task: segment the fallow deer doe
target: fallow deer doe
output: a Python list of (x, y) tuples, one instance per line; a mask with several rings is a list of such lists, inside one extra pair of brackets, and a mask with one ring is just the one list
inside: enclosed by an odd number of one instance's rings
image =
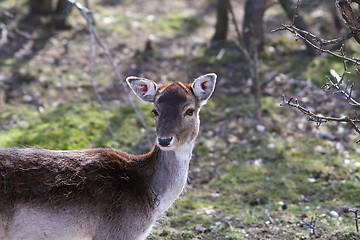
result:
[(134, 155), (116, 150), (100, 148), (81, 150), (49, 150), (38, 148), (0, 148), (0, 240), (122, 240), (145, 239), (158, 218), (167, 210), (181, 193), (186, 185), (189, 164), (195, 140), (199, 130), (199, 110), (212, 94), (215, 87), (216, 75), (211, 73), (199, 77), (191, 84), (180, 82), (168, 84), (159, 84), (144, 78), (128, 77), (127, 81), (132, 90), (140, 99), (153, 104), (153, 112), (156, 123), (157, 135), (155, 143), (151, 151), (142, 155)]

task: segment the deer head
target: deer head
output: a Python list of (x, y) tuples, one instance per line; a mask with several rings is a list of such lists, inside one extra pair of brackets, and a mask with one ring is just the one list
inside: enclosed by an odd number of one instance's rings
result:
[(194, 140), (198, 134), (199, 130), (199, 110), (211, 96), (214, 90), (216, 81), (216, 74), (211, 73), (199, 77), (191, 84), (180, 82), (176, 82), (169, 84), (158, 84), (153, 81), (144, 78), (134, 77), (128, 77), (126, 80), (130, 87), (137, 96), (144, 101), (153, 103), (153, 108), (152, 112), (155, 117), (157, 134), (156, 143), (161, 150), (173, 150), (182, 146), (185, 144)]

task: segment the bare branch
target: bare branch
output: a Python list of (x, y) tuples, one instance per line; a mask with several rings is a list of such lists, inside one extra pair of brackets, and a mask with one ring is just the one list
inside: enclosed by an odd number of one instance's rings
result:
[[(329, 77), (326, 77), (327, 79), (330, 83), (325, 85), (328, 89), (333, 88), (334, 88), (337, 90), (333, 93), (336, 94), (343, 94), (347, 101), (349, 101), (350, 105), (356, 106), (360, 106), (360, 102), (359, 102), (352, 97), (352, 92), (354, 87), (354, 83), (351, 83), (350, 87), (347, 85), (345, 89), (343, 89), (341, 88), (341, 84), (343, 80), (343, 77), (341, 77), (340, 81), (336, 83), (332, 81)], [(348, 93), (347, 89), (350, 88), (349, 92)]]
[(1, 35), (0, 40), (0, 44), (4, 44), (6, 42), (8, 33), (8, 30), (5, 24), (1, 22), (0, 23)]
[(121, 76), (117, 70), (115, 63), (111, 54), (101, 40), (95, 32), (94, 34), (95, 38), (100, 46), (107, 57), (109, 62), (111, 65), (116, 78), (126, 95), (127, 100), (133, 109), (138, 118), (143, 126), (146, 130), (155, 131), (155, 129), (147, 125), (144, 119), (138, 110), (135, 103), (130, 96), (130, 92), (126, 83)]
[(358, 220), (359, 222), (359, 217), (358, 212), (359, 214), (360, 210), (359, 208), (354, 208), (356, 209), (349, 209), (349, 212), (353, 212), (355, 216), (354, 218), (355, 222), (356, 230), (359, 235), (359, 227)]
[[(292, 25), (286, 24), (282, 24), (282, 27), (281, 27), (271, 31), (274, 32), (285, 30), (286, 30), (294, 34), (296, 38), (299, 38), (305, 41), (309, 44), (314, 48), (320, 52), (326, 53), (328, 54), (355, 64), (356, 66), (360, 65), (360, 60), (356, 58), (349, 58), (345, 56), (335, 53), (327, 49), (322, 48), (323, 45), (327, 45), (328, 42), (331, 42), (331, 44), (340, 43), (345, 40), (351, 38), (351, 34), (345, 34), (344, 36), (337, 39), (329, 40), (324, 40), (317, 37), (313, 34), (303, 30), (299, 29)], [(320, 42), (320, 46), (318, 46), (308, 39), (308, 37), (311, 37)]]
[[(129, 91), (125, 82), (118, 72), (114, 61), (112, 56), (106, 47), (97, 34), (93, 27), (94, 19), (93, 21), (92, 11), (84, 6), (78, 2), (71, 0), (66, 0), (78, 9), (87, 22), (90, 39), (90, 78), (91, 84), (93, 88), (94, 93), (99, 102), (101, 106), (101, 110), (105, 119), (103, 104), (104, 106), (104, 102), (101, 96), (98, 92), (96, 88), (95, 80), (94, 76), (95, 56), (95, 40), (99, 45), (103, 51), (106, 55), (114, 73), (117, 80), (125, 93), (127, 100), (133, 109), (135, 113), (140, 121), (143, 127), (147, 130), (153, 130), (153, 128), (149, 127), (146, 123), (144, 119), (138, 110), (135, 103), (130, 96)], [(107, 128), (114, 137), (114, 134), (112, 130), (110, 125), (108, 124)], [(147, 134), (149, 144), (151, 144), (151, 140)]]
[[(313, 34), (312, 33), (298, 28), (293, 25), (287, 24), (283, 24), (282, 27), (273, 30), (270, 32), (275, 32), (285, 30), (287, 30), (293, 33), (298, 37), (300, 37), (298, 35), (305, 37), (300, 39), (306, 40), (303, 38), (306, 38), (308, 44), (310, 39), (314, 40), (314, 42), (318, 42), (320, 46), (335, 45), (341, 44), (342, 43), (346, 40), (352, 38), (354, 35), (352, 31), (349, 31), (343, 35), (338, 38), (328, 40), (324, 39), (321, 38)], [(312, 45), (314, 48), (314, 43)], [(291, 28), (292, 30), (288, 29)]]
[(283, 106), (287, 106), (286, 105), (297, 109), (303, 113), (303, 114), (307, 115), (309, 119), (307, 120), (312, 121), (314, 121), (318, 128), (322, 123), (331, 122), (337, 122), (350, 123), (354, 129), (354, 130), (360, 134), (360, 130), (356, 125), (355, 123), (360, 123), (360, 119), (356, 118), (357, 119), (353, 119), (347, 116), (343, 117), (335, 117), (325, 116), (313, 113), (313, 112), (306, 108), (300, 105), (297, 99), (291, 98), (287, 101), (285, 95), (283, 95), (283, 100), (281, 104), (279, 105)]
[(319, 238), (321, 237), (321, 233), (318, 232), (323, 232), (323, 229), (320, 228), (316, 226), (317, 219), (317, 215), (315, 213), (315, 216), (311, 218), (310, 222), (305, 221), (301, 221), (299, 222), (300, 226), (306, 228), (310, 229), (309, 235), (311, 236), (309, 237), (314, 236), (315, 238)]
[(90, 80), (93, 91), (100, 105), (100, 110), (102, 114), (102, 116), (105, 122), (107, 122), (106, 127), (112, 136), (112, 137), (116, 136), (108, 120), (105, 116), (104, 102), (101, 96), (97, 90), (95, 82), (95, 76), (94, 72), (95, 72), (94, 68), (95, 64), (95, 57), (96, 53), (95, 48), (95, 44), (93, 26), (93, 19), (91, 10), (90, 10), (79, 3), (71, 0), (67, 0), (67, 1), (78, 9), (87, 22), (90, 39)]
[(229, 11), (232, 18), (232, 20), (236, 33), (238, 42), (237, 40), (236, 44), (248, 62), (253, 66), (254, 64), (254, 62), (248, 51), (246, 49), (241, 32), (240, 31), (237, 23), (236, 18), (232, 5), (231, 1), (229, 1)]
[(259, 72), (259, 59), (258, 54), (257, 47), (254, 47), (254, 49), (248, 49), (245, 45), (244, 40), (237, 23), (234, 11), (232, 5), (231, 1), (229, 1), (229, 10), (235, 30), (236, 30), (237, 40), (235, 43), (245, 58), (248, 65), (248, 73), (252, 81), (252, 90), (254, 97), (254, 114), (256, 119), (261, 119), (261, 104), (260, 100), (261, 94), (261, 88)]

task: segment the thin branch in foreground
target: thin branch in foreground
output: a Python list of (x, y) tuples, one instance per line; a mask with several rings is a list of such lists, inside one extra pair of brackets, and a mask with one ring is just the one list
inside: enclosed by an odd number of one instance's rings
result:
[(245, 46), (244, 40), (237, 23), (236, 18), (232, 4), (232, 1), (229, 1), (229, 12), (236, 32), (237, 40), (235, 43), (238, 48), (245, 58), (248, 65), (248, 73), (252, 80), (252, 90), (254, 98), (254, 115), (255, 119), (261, 119), (261, 103), (260, 99), (261, 95), (261, 88), (259, 72), (259, 59), (258, 54), (257, 47), (254, 47), (253, 52)]
[(251, 66), (254, 66), (254, 62), (252, 58), (246, 48), (244, 42), (243, 37), (238, 26), (236, 18), (232, 5), (231, 1), (229, 1), (229, 11), (231, 16), (232, 22), (234, 26), (237, 38), (238, 41), (235, 42), (237, 46), (244, 56)]
[[(352, 38), (354, 35), (352, 31), (349, 31), (343, 35), (337, 38), (333, 39), (328, 39), (330, 40), (323, 39), (317, 36), (312, 33), (298, 28), (293, 25), (289, 24), (283, 24), (282, 27), (273, 30), (270, 32), (276, 32), (280, 31), (287, 30), (295, 34), (296, 36), (300, 35), (306, 38), (308, 42), (310, 38), (311, 39), (318, 43), (322, 47), (329, 45), (338, 45), (342, 43), (346, 40)], [(294, 29), (292, 30), (290, 31), (290, 29)], [(297, 34), (294, 33), (297, 32)]]
[(349, 103), (350, 105), (355, 106), (360, 106), (360, 102), (359, 102), (352, 97), (353, 90), (354, 86), (354, 83), (348, 83), (345, 88), (346, 89), (342, 89), (341, 84), (343, 80), (343, 77), (341, 77), (340, 81), (336, 83), (337, 82), (332, 81), (329, 77), (326, 76), (326, 78), (329, 82), (328, 84), (324, 84), (326, 85), (322, 88), (332, 89), (330, 88), (334, 88), (337, 90), (333, 93), (336, 94), (342, 94)]
[[(103, 51), (106, 55), (114, 73), (114, 74), (126, 96), (127, 100), (133, 109), (137, 117), (141, 123), (143, 127), (147, 130), (153, 130), (154, 129), (147, 125), (144, 119), (138, 110), (135, 103), (130, 96), (129, 91), (125, 82), (116, 69), (116, 65), (114, 61), (112, 56), (105, 45), (101, 40), (94, 29), (93, 24), (94, 23), (93, 19), (92, 11), (84, 6), (78, 2), (71, 0), (66, 0), (78, 9), (87, 22), (90, 39), (90, 79), (93, 90), (96, 97), (101, 107), (100, 109), (103, 114), (104, 119), (107, 121), (104, 114), (104, 102), (101, 96), (98, 92), (96, 88), (94, 73), (95, 59), (95, 40), (99, 45)], [(109, 123), (108, 122), (107, 127), (113, 138), (115, 135)], [(149, 145), (152, 145), (148, 131), (146, 133), (146, 134)]]
[(7, 41), (8, 31), (8, 30), (5, 24), (1, 22), (0, 23), (1, 34), (0, 41), (0, 45), (5, 43)]
[[(354, 98), (353, 97), (353, 92), (354, 86), (355, 84), (348, 81), (344, 88), (343, 84), (344, 80), (345, 80), (345, 76), (351, 74), (348, 70), (347, 63), (347, 61), (343, 59), (343, 66), (344, 70), (341, 76), (333, 69), (330, 70), (330, 73), (334, 79), (334, 81), (332, 80), (327, 76), (324, 77), (330, 82), (324, 85), (323, 89), (329, 90), (333, 88), (336, 90), (332, 93), (335, 94), (342, 94), (351, 106), (360, 106), (360, 102), (359, 102)], [(340, 49), (341, 56), (345, 57), (346, 55), (344, 49), (344, 45), (342, 45)]]
[[(344, 36), (337, 39), (329, 40), (324, 40), (317, 37), (313, 34), (307, 31), (306, 31), (299, 29), (292, 25), (286, 24), (282, 24), (282, 27), (281, 27), (271, 31), (274, 32), (286, 30), (294, 34), (296, 38), (301, 39), (305, 41), (315, 49), (319, 51), (320, 52), (328, 54), (347, 61), (350, 62), (355, 65), (358, 66), (360, 65), (360, 60), (356, 58), (350, 58), (333, 52), (327, 49), (324, 49), (322, 46), (330, 44), (327, 42), (331, 42), (331, 44), (339, 44), (348, 39), (352, 37), (351, 33), (348, 33), (344, 35)], [(318, 42), (320, 42), (319, 46), (315, 44), (311, 41), (310, 42), (309, 37), (313, 38)]]
[(360, 123), (360, 119), (356, 118), (357, 119), (353, 119), (347, 116), (343, 117), (334, 117), (319, 115), (314, 113), (308, 109), (300, 105), (297, 99), (291, 98), (287, 101), (285, 95), (283, 95), (283, 99), (280, 105), (281, 106), (289, 106), (294, 108), (298, 110), (304, 114), (308, 116), (308, 120), (311, 121), (315, 122), (318, 128), (322, 123), (331, 122), (337, 122), (350, 123), (354, 130), (360, 134), (360, 130), (356, 125), (356, 123)]
[(307, 228), (311, 231), (309, 233), (310, 237), (314, 236), (315, 238), (319, 238), (321, 237), (321, 233), (318, 232), (323, 232), (323, 228), (322, 230), (321, 228), (316, 226), (317, 218), (317, 214), (315, 214), (315, 216), (311, 218), (310, 222), (304, 221), (300, 221), (299, 223), (301, 227)]
[(111, 65), (116, 78), (126, 95), (127, 99), (127, 100), (133, 109), (138, 118), (143, 126), (146, 130), (155, 131), (155, 129), (147, 125), (144, 119), (138, 110), (135, 103), (130, 96), (130, 92), (126, 83), (121, 76), (117, 70), (116, 65), (111, 54), (96, 33), (94, 31), (94, 35), (96, 40), (100, 46), (107, 57), (109, 62)]
[(95, 80), (95, 58), (96, 52), (95, 47), (95, 43), (93, 31), (93, 22), (92, 11), (79, 3), (71, 0), (67, 0), (67, 1), (78, 9), (87, 22), (89, 35), (90, 37), (90, 80), (93, 91), (100, 105), (100, 109), (103, 118), (106, 123), (106, 127), (110, 133), (112, 137), (116, 136), (108, 120), (105, 115), (104, 102), (96, 87)]
[(355, 216), (354, 217), (356, 229), (356, 231), (359, 235), (360, 234), (359, 229), (359, 225), (358, 220), (359, 222), (360, 218), (358, 214), (360, 211), (360, 209), (358, 208), (354, 208), (356, 209), (349, 209), (349, 213), (350, 212), (354, 213)]

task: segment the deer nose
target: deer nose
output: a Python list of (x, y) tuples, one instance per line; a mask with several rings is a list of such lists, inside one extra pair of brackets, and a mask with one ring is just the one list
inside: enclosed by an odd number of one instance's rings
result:
[(173, 139), (173, 137), (163, 138), (158, 137), (158, 142), (160, 146), (164, 147), (168, 147)]

